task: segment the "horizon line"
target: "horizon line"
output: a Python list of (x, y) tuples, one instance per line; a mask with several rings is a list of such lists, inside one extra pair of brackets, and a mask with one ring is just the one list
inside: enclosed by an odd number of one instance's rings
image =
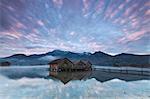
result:
[(129, 52), (125, 53), (127, 52), (117, 53), (112, 54), (114, 53), (107, 53), (103, 51), (98, 50), (100, 51), (88, 52), (83, 51), (85, 52), (78, 52), (66, 50), (54, 49), (54, 50), (46, 52), (40, 53), (33, 54), (35, 53), (31, 54), (19, 53), (18, 53), (10, 55), (3, 56), (1, 57), (0, 55), (0, 58), (10, 57), (14, 55), (20, 55), (18, 54), (22, 55), (20, 54), (28, 56), (33, 55), (37, 55), (46, 54), (50, 52), (56, 51), (56, 50), (60, 51), (69, 52), (83, 54), (84, 53), (88, 53), (93, 54), (97, 52), (101, 52), (109, 55), (114, 56), (121, 54), (126, 54), (139, 55), (150, 55), (150, 53), (127, 53)]

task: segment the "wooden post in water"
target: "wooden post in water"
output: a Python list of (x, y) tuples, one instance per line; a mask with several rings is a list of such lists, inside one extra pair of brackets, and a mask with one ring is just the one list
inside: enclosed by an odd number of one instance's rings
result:
[(141, 75), (145, 74), (143, 72), (143, 67), (142, 65), (141, 71)]
[(126, 72), (128, 75), (128, 71), (126, 66)]

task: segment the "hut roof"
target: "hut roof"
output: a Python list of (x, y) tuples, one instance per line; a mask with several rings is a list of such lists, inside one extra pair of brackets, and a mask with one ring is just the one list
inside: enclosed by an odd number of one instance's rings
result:
[(93, 64), (89, 61), (85, 61), (86, 64), (88, 64), (92, 65)]
[(74, 64), (72, 61), (67, 58), (64, 58), (62, 59), (70, 62), (73, 64)]
[(57, 59), (50, 62), (49, 64), (57, 64), (63, 61), (68, 61), (72, 63), (72, 61), (71, 61), (67, 58), (63, 58), (61, 59)]
[(52, 61), (48, 64), (56, 64), (61, 62), (63, 60), (61, 59), (57, 59)]
[(82, 61), (81, 60), (76, 62), (74, 63), (76, 64), (82, 64), (87, 65)]
[(77, 62), (76, 61), (75, 66), (77, 68), (81, 68), (86, 66), (86, 64), (82, 61), (81, 60)]

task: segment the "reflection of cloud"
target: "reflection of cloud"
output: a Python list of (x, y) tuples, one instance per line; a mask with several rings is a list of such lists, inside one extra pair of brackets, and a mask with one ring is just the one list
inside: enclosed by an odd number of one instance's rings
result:
[[(117, 98), (122, 99), (120, 98), (127, 99), (137, 99), (140, 97), (139, 96), (145, 99), (148, 99), (149, 95), (149, 91), (146, 91), (149, 89), (150, 81), (148, 80), (135, 81), (131, 82), (126, 82), (121, 80), (115, 79), (102, 83), (93, 78), (92, 79), (82, 80), (75, 80), (71, 81), (65, 85), (59, 81), (58, 80), (39, 78), (31, 78), (25, 77), (18, 79), (10, 79), (1, 75), (0, 76), (0, 85), (1, 93), (3, 93), (0, 97), (1, 98), (6, 99), (9, 97), (13, 97), (18, 98), (41, 99), (61, 99), (63, 95), (63, 98), (66, 99), (90, 99), (88, 98), (94, 99), (98, 99), (101, 97), (111, 99), (109, 98), (115, 99)], [(38, 73), (35, 71), (31, 71), (31, 73)], [(40, 73), (36, 74), (39, 75), (37, 74), (44, 75), (45, 73), (40, 74)], [(9, 91), (7, 91), (4, 89), (9, 89)], [(15, 94), (19, 92), (22, 92), (19, 94)], [(39, 70), (33, 68), (33, 70)], [(18, 74), (22, 72), (16, 71), (19, 72)], [(138, 94), (137, 96), (137, 92), (138, 90)], [(44, 86), (49, 86), (47, 87)], [(118, 87), (115, 86), (120, 86)], [(147, 90), (145, 91), (142, 90)], [(112, 93), (110, 94), (107, 93)]]

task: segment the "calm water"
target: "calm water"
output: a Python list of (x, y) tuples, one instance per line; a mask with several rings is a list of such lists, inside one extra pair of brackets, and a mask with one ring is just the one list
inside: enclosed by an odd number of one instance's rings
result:
[(24, 67), (10, 67), (0, 68), (0, 99), (150, 99), (150, 76), (135, 75), (127, 74), (113, 73), (103, 72), (99, 70), (88, 72), (62, 72), (58, 73), (54, 72), (49, 72), (47, 66), (40, 66), (36, 67), (26, 66)]

